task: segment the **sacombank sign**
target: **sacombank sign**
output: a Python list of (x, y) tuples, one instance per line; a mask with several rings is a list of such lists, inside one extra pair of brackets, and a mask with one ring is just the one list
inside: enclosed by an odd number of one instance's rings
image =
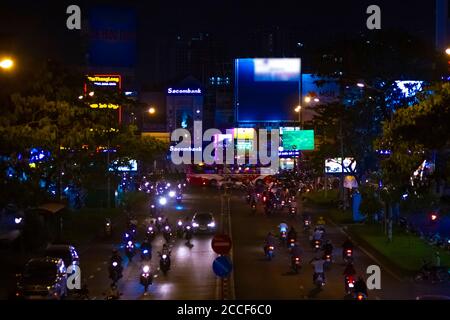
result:
[(167, 94), (174, 95), (200, 95), (202, 94), (202, 90), (199, 88), (195, 89), (187, 88), (168, 88), (167, 90)]

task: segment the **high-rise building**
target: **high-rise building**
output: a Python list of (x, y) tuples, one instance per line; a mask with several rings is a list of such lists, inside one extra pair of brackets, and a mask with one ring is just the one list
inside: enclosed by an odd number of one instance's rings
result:
[(435, 29), (435, 44), (437, 49), (441, 51), (444, 50), (450, 46), (450, 8), (448, 0), (436, 0), (435, 21), (436, 22)]

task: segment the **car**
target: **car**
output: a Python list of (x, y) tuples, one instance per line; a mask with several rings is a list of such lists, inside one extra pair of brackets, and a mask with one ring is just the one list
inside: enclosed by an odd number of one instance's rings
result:
[(65, 266), (67, 267), (71, 265), (75, 265), (79, 266), (79, 258), (78, 254), (76, 250), (73, 246), (69, 245), (59, 244), (52, 244), (54, 245), (49, 245), (46, 249), (44, 255), (48, 257), (50, 257), (61, 258), (63, 261)]
[(46, 299), (50, 300), (55, 299), (59, 300), (67, 296), (67, 278), (66, 269), (62, 258), (44, 257), (30, 259), (25, 266), (23, 274), (19, 275), (16, 293), (16, 298), (29, 299)]
[(209, 213), (195, 213), (192, 219), (192, 224), (195, 233), (200, 233), (202, 232), (207, 233), (211, 233), (215, 232), (216, 228), (216, 225), (215, 220), (213, 214), (208, 212)]

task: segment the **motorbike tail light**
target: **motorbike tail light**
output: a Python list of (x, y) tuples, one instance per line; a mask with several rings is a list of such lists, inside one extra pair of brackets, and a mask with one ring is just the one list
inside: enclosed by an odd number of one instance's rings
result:
[(296, 256), (295, 261), (299, 261), (301, 259), (297, 257)]
[(363, 295), (359, 294), (357, 297), (358, 300), (363, 300)]
[(269, 250), (274, 250), (274, 248), (275, 247), (271, 246), (270, 245)]
[(349, 282), (348, 286), (350, 287), (348, 288), (353, 288), (354, 286), (353, 282)]
[(349, 254), (349, 256), (352, 252), (352, 250), (347, 250), (347, 254)]

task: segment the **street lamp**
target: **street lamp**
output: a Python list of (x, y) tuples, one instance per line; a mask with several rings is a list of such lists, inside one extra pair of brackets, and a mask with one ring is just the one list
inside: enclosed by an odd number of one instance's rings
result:
[(14, 66), (14, 62), (11, 58), (5, 57), (0, 60), (0, 68), (7, 71), (12, 69)]
[(450, 48), (447, 48), (445, 51), (446, 54), (449, 55), (450, 55)]
[(311, 97), (307, 96), (306, 96), (304, 100), (305, 100), (306, 103), (310, 103), (311, 101)]
[(148, 111), (148, 113), (153, 115), (153, 113), (154, 115), (156, 111), (154, 107), (150, 107)]

